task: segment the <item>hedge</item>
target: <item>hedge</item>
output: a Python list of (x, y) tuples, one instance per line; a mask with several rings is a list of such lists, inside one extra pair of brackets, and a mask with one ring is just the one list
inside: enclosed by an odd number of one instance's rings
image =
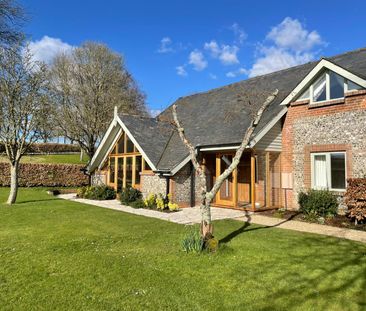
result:
[(347, 190), (345, 194), (345, 202), (349, 210), (348, 215), (350, 218), (355, 219), (355, 222), (361, 222), (366, 220), (366, 178), (352, 178), (348, 179), (348, 183)]
[[(47, 143), (36, 143), (38, 144), (33, 144), (27, 152), (28, 154), (32, 154), (36, 153), (40, 154), (55, 153), (79, 152), (80, 152), (80, 148), (78, 145), (72, 144), (67, 144)], [(0, 153), (4, 153), (5, 152), (5, 148), (3, 144), (1, 142), (0, 145)]]
[[(24, 187), (34, 187), (38, 186), (55, 187), (76, 187), (88, 185), (88, 177), (80, 170), (85, 167), (84, 165), (72, 164), (39, 164), (21, 163), (19, 169), (19, 186)], [(6, 163), (0, 163), (0, 186), (10, 186), (10, 164)]]

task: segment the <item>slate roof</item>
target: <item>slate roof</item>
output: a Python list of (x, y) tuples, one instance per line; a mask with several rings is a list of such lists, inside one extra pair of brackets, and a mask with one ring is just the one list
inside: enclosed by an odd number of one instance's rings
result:
[(173, 128), (171, 124), (167, 122), (163, 122), (159, 121), (155, 118), (150, 118), (138, 116), (134, 116), (125, 114), (120, 114), (118, 115), (121, 120), (126, 126), (143, 150), (156, 167), (160, 159), (170, 138), (173, 133)]
[[(240, 143), (245, 131), (249, 124), (252, 111), (256, 111), (268, 95), (276, 89), (280, 90), (279, 94), (266, 110), (260, 123), (257, 127), (255, 133), (259, 132), (269, 122), (285, 108), (279, 104), (292, 91), (320, 61), (316, 61), (276, 72), (252, 78), (208, 91), (180, 98), (176, 101), (178, 116), (185, 130), (188, 139), (196, 146), (235, 144)], [(188, 156), (188, 152), (171, 125), (172, 115), (170, 106), (156, 118), (145, 118), (131, 117), (123, 115), (121, 119), (159, 170), (171, 170)], [(361, 77), (366, 79), (366, 49), (361, 49), (328, 58), (328, 60)], [(246, 97), (240, 97), (239, 94), (246, 94)]]

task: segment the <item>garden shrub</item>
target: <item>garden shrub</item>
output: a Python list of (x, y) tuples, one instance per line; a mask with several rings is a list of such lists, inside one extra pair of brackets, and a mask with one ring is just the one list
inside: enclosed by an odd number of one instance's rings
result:
[(156, 198), (158, 197), (154, 194), (149, 194), (145, 200), (144, 201), (145, 207), (149, 209), (156, 209), (157, 207)]
[(215, 252), (217, 251), (219, 246), (219, 242), (218, 239), (214, 238), (211, 238), (207, 240), (204, 245), (206, 250), (209, 252)]
[(116, 198), (116, 191), (111, 187), (103, 185), (99, 185), (101, 186), (93, 186), (83, 187), (78, 190), (77, 195), (78, 197), (95, 200), (111, 200)]
[(178, 204), (170, 202), (168, 202), (168, 207), (169, 211), (175, 211), (179, 210), (179, 208)]
[(80, 187), (79, 189), (78, 187), (77, 193), (77, 197), (84, 198), (85, 196), (85, 194), (87, 187)]
[(155, 201), (156, 203), (156, 208), (160, 210), (162, 210), (166, 209), (167, 205), (168, 205), (169, 201), (167, 196), (163, 196), (160, 192), (156, 197)]
[(204, 241), (197, 227), (191, 227), (190, 229), (185, 235), (182, 240), (181, 245), (183, 250), (187, 253), (191, 252), (198, 253), (202, 252), (202, 251), (204, 247)]
[(347, 205), (348, 210), (347, 215), (349, 218), (355, 222), (355, 224), (366, 222), (366, 178), (351, 178), (353, 179), (348, 179), (348, 183), (347, 190), (345, 194), (345, 202)]
[(141, 208), (145, 208), (145, 204), (143, 199), (142, 201), (141, 197), (140, 199), (137, 199), (137, 200), (130, 203), (130, 206), (133, 208), (139, 209)]
[(130, 205), (130, 203), (134, 202), (142, 198), (142, 194), (141, 191), (132, 187), (126, 187), (128, 188), (123, 188), (121, 193), (120, 194), (120, 199), (121, 203), (126, 205)]
[(334, 216), (337, 212), (338, 206), (338, 202), (336, 197), (330, 191), (326, 190), (310, 190), (307, 192), (301, 192), (298, 198), (298, 202), (300, 206), (300, 211), (310, 218), (315, 217), (313, 218), (324, 217), (329, 217)]

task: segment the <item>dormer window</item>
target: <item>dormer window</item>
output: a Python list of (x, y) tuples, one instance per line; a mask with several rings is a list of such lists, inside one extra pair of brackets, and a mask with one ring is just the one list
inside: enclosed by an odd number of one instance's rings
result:
[(333, 100), (338, 99), (342, 99), (347, 91), (359, 90), (363, 88), (357, 84), (353, 82), (348, 80), (334, 72), (329, 70), (325, 70), (309, 87), (297, 98), (297, 101), (306, 100), (310, 100), (311, 103), (316, 103), (320, 102)]

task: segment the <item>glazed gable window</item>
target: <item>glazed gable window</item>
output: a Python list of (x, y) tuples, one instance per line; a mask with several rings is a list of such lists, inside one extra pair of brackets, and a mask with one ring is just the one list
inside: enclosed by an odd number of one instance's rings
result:
[(311, 153), (311, 173), (312, 189), (326, 189), (338, 191), (342, 191), (346, 189), (346, 152), (326, 152), (322, 153)]
[(344, 98), (345, 92), (362, 89), (362, 87), (353, 82), (348, 80), (334, 72), (329, 70), (325, 70), (301, 95), (297, 98), (297, 101), (306, 100), (310, 100), (311, 103), (315, 103), (337, 99)]

